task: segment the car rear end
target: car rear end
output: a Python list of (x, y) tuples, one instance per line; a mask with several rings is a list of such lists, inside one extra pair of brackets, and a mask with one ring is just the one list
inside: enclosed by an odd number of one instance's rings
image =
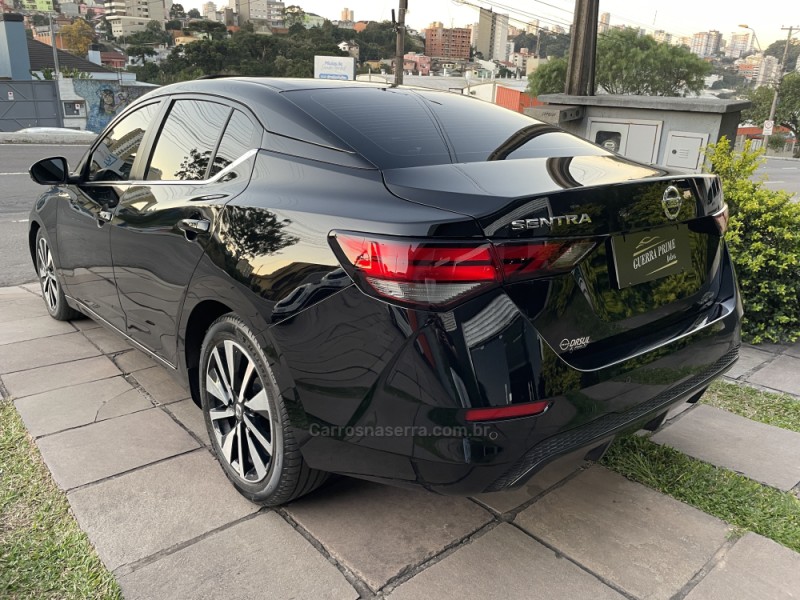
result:
[[(483, 160), (442, 161), (438, 164), (407, 164), (382, 170), (388, 191), (412, 204), (438, 208), (476, 220), (483, 235), (468, 238), (395, 236), (344, 227), (330, 231), (329, 246), (362, 295), (377, 303), (371, 328), (378, 340), (382, 331), (403, 330), (408, 342), (393, 347), (368, 393), (369, 400), (350, 425), (413, 426), (393, 448), (370, 439), (369, 433), (340, 438), (343, 443), (365, 448), (365, 463), (407, 457), (409, 476), (374, 478), (395, 483), (413, 483), (446, 493), (496, 491), (520, 485), (547, 463), (577, 451), (596, 457), (617, 434), (655, 423), (674, 405), (697, 400), (712, 380), (727, 370), (738, 357), (742, 309), (733, 268), (724, 240), (728, 214), (716, 176), (673, 173), (621, 159), (542, 123), (508, 138)], [(411, 382), (400, 411), (396, 387), (402, 379)], [(369, 477), (366, 468), (349, 473)], [(519, 159), (509, 157), (524, 147)]]

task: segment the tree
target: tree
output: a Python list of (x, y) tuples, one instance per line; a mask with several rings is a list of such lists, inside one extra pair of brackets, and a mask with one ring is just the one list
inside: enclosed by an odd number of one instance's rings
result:
[[(639, 36), (637, 30), (627, 29), (613, 30), (599, 37), (597, 46), (596, 85), (611, 94), (647, 95), (656, 96), (677, 96), (690, 92), (698, 93), (703, 90), (704, 78), (710, 71), (710, 65), (683, 48), (657, 42), (651, 36)], [(530, 75), (528, 92), (534, 95), (564, 91), (567, 62), (552, 61)]]
[[(788, 73), (783, 77), (778, 88), (779, 100), (775, 115), (775, 124), (788, 128), (794, 135), (797, 140), (800, 133), (800, 72)], [(767, 86), (763, 86), (749, 92), (748, 98), (752, 103), (752, 107), (742, 112), (743, 119), (759, 124), (768, 118), (775, 90)], [(795, 148), (795, 157), (800, 157), (800, 147)]]
[(129, 56), (140, 59), (140, 64), (144, 65), (147, 57), (155, 56), (157, 53), (152, 47), (143, 45), (131, 45), (127, 47), (126, 51)]
[(178, 19), (174, 19), (166, 22), (164, 27), (166, 31), (173, 30), (182, 30), (183, 26), (182, 21)]
[(218, 40), (227, 37), (227, 29), (224, 23), (207, 20), (202, 20), (189, 23), (188, 31), (206, 33), (210, 39)]
[(194, 8), (188, 11), (187, 16), (190, 18), (197, 19), (201, 18), (201, 14), (198, 9)]
[(178, 19), (185, 19), (187, 15), (182, 4), (175, 3), (171, 7), (169, 12), (169, 16), (171, 20)]
[(76, 19), (72, 24), (61, 27), (61, 35), (65, 45), (69, 51), (79, 56), (84, 57), (87, 55), (89, 47), (94, 42), (94, 30), (84, 19)]
[[(789, 44), (789, 48), (786, 62), (784, 65), (784, 72), (789, 72), (794, 68), (800, 55), (800, 40), (792, 39)], [(785, 48), (786, 42), (785, 40), (779, 40), (774, 42), (764, 50), (764, 54), (778, 58), (778, 60), (782, 60)]]
[(288, 29), (293, 25), (297, 24), (304, 25), (305, 13), (302, 8), (296, 5), (290, 5), (284, 9), (284, 19), (285, 25)]
[(658, 42), (650, 36), (640, 36), (637, 30), (630, 28), (612, 30), (598, 39), (596, 80), (597, 85), (611, 94), (626, 94), (660, 96), (679, 96), (687, 91), (698, 93), (702, 91), (705, 77), (711, 70), (711, 66), (684, 48)]
[(529, 82), (527, 90), (528, 94), (536, 97), (543, 94), (556, 93), (563, 93), (565, 88), (565, 84), (568, 62), (566, 58), (557, 58), (549, 60), (547, 63), (542, 64), (532, 73), (528, 76)]

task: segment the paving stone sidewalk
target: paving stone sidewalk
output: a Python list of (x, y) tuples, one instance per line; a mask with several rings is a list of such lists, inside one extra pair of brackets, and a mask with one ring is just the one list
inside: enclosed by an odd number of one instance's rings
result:
[[(468, 499), (439, 496), (343, 478), (313, 494), (278, 510), (262, 509), (247, 502), (231, 488), (209, 451), (202, 415), (184, 390), (157, 364), (87, 319), (65, 324), (48, 319), (35, 285), (0, 289), (0, 388), (15, 404), (59, 486), (65, 490), (75, 516), (129, 599), (262, 598), (549, 598), (635, 599), (794, 598), (800, 586), (800, 555), (753, 533), (737, 538), (726, 523), (595, 465), (574, 460), (549, 467), (523, 489)], [(675, 416), (654, 439), (784, 490), (799, 484), (798, 435), (776, 430), (700, 405)], [(799, 346), (748, 350), (731, 377), (798, 394)], [(744, 457), (735, 446), (745, 446), (752, 456)], [(739, 442), (718, 444), (733, 435)]]

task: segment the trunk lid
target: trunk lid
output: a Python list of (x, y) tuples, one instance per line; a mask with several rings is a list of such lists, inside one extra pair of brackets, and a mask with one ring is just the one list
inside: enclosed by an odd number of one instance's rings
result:
[(506, 284), (506, 292), (522, 313), (532, 322), (549, 346), (572, 366), (584, 370), (598, 369), (627, 359), (688, 333), (714, 317), (720, 284), (718, 274), (723, 249), (720, 231), (713, 216), (724, 207), (719, 181), (715, 176), (674, 173), (607, 155), (478, 162), (384, 170), (385, 184), (393, 194), (411, 201), (475, 217), (487, 238), (500, 245), (513, 246), (556, 240), (592, 241), (591, 247), (570, 272)]

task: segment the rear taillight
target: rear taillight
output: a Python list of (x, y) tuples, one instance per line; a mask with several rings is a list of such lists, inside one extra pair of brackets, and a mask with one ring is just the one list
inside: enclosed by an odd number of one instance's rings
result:
[(722, 209), (718, 212), (713, 215), (712, 216), (716, 224), (721, 236), (724, 236), (728, 228), (729, 216), (729, 209), (727, 204), (724, 204)]
[(431, 306), (445, 306), (461, 298), (498, 283), (500, 278), (490, 243), (435, 243), (399, 238), (380, 238), (349, 233), (335, 233), (330, 236), (332, 248), (339, 249), (339, 258), (344, 267), (360, 287), (369, 293), (405, 304)]
[(594, 247), (594, 243), (583, 240), (493, 244), (487, 241), (437, 242), (426, 240), (381, 237), (349, 232), (332, 232), (329, 238), (332, 247), (342, 265), (362, 290), (371, 295), (410, 306), (443, 309), (465, 298), (482, 292), (501, 283), (550, 275), (570, 270)]
[(594, 242), (582, 240), (580, 241), (561, 241), (530, 243), (513, 243), (497, 244), (495, 248), (501, 265), (504, 278), (508, 282), (545, 276), (569, 271), (595, 246)]

